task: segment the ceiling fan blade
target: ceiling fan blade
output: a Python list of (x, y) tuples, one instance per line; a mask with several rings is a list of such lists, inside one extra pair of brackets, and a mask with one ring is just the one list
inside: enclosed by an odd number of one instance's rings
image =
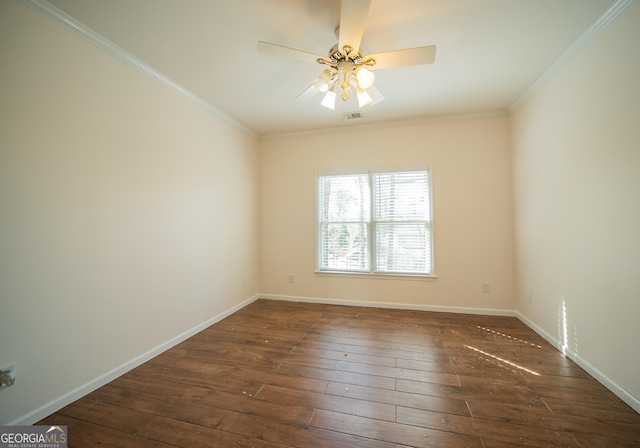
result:
[(302, 101), (307, 100), (315, 96), (318, 92), (318, 91), (312, 83), (309, 87), (308, 87), (302, 92), (299, 95), (295, 97), (295, 100)]
[(351, 46), (356, 53), (359, 51), (365, 24), (371, 1), (369, 0), (342, 0), (340, 21), (339, 30), (339, 49), (342, 50), (345, 45)]
[(431, 64), (435, 61), (436, 51), (436, 46), (426, 46), (422, 47), (419, 47), (367, 55), (367, 57), (372, 57), (377, 63), (373, 66), (369, 68), (372, 70), (396, 67), (427, 64)]
[(317, 63), (318, 58), (323, 58), (323, 56), (318, 55), (300, 50), (295, 49), (272, 43), (261, 41), (259, 41), (257, 45), (258, 51), (267, 54), (301, 61), (311, 63)]

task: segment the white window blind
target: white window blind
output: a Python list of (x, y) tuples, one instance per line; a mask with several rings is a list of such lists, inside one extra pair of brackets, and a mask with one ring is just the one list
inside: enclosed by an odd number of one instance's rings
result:
[(354, 175), (328, 176), (320, 176), (318, 187), (319, 191), (320, 245), (320, 268), (328, 270), (363, 271), (369, 271), (370, 267), (369, 246), (368, 242), (369, 238), (370, 207), (371, 203), (368, 174), (356, 174)]
[(430, 209), (428, 172), (424, 171), (411, 172), (373, 173), (374, 199), (375, 255), (375, 270), (381, 272), (395, 272), (427, 274), (431, 272), (430, 251), (431, 244), (430, 237)]
[(324, 270), (428, 275), (432, 273), (431, 209), (428, 171), (412, 171), (408, 172), (375, 172), (364, 174), (320, 176), (318, 180), (318, 204), (319, 228), (318, 249), (319, 269)]

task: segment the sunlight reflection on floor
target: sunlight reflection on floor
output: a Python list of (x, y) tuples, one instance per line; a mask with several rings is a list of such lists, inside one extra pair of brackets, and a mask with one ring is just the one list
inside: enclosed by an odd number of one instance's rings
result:
[(479, 353), (505, 364), (536, 376), (540, 376), (540, 373), (537, 372), (507, 360), (479, 349), (471, 346), (465, 345), (465, 347)]
[(478, 325), (477, 328), (478, 328), (485, 331), (511, 340), (529, 345), (533, 347), (539, 348), (543, 348), (540, 345), (533, 343), (527, 341), (516, 337), (513, 337), (504, 333), (503, 333), (484, 327)]

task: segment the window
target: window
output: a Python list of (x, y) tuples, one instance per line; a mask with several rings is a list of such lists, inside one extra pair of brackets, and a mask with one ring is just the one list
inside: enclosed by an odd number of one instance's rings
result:
[(432, 247), (430, 183), (428, 171), (405, 171), (401, 172), (375, 172), (338, 175), (324, 175), (318, 177), (318, 267), (320, 271), (329, 271), (426, 275), (432, 274)]

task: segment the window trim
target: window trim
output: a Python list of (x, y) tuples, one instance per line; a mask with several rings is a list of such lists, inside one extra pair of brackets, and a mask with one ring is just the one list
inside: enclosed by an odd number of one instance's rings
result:
[[(316, 247), (315, 262), (315, 275), (323, 276), (388, 279), (399, 278), (414, 280), (433, 280), (437, 279), (435, 260), (435, 230), (433, 214), (434, 205), (433, 172), (430, 166), (404, 166), (400, 167), (388, 167), (380, 168), (374, 167), (367, 169), (346, 169), (316, 172), (315, 185), (315, 243)], [(374, 215), (373, 205), (374, 199), (373, 177), (374, 173), (416, 172), (414, 171), (426, 171), (428, 179), (429, 199), (429, 213), (428, 230), (430, 234), (430, 243), (431, 273), (394, 272), (375, 271), (374, 234)], [(369, 251), (369, 271), (365, 271), (333, 269), (321, 269), (321, 247), (322, 241), (321, 234), (322, 226), (319, 215), (319, 178), (325, 176), (343, 176), (367, 174), (369, 179), (371, 208), (371, 216), (367, 227), (369, 235), (368, 241)]]

